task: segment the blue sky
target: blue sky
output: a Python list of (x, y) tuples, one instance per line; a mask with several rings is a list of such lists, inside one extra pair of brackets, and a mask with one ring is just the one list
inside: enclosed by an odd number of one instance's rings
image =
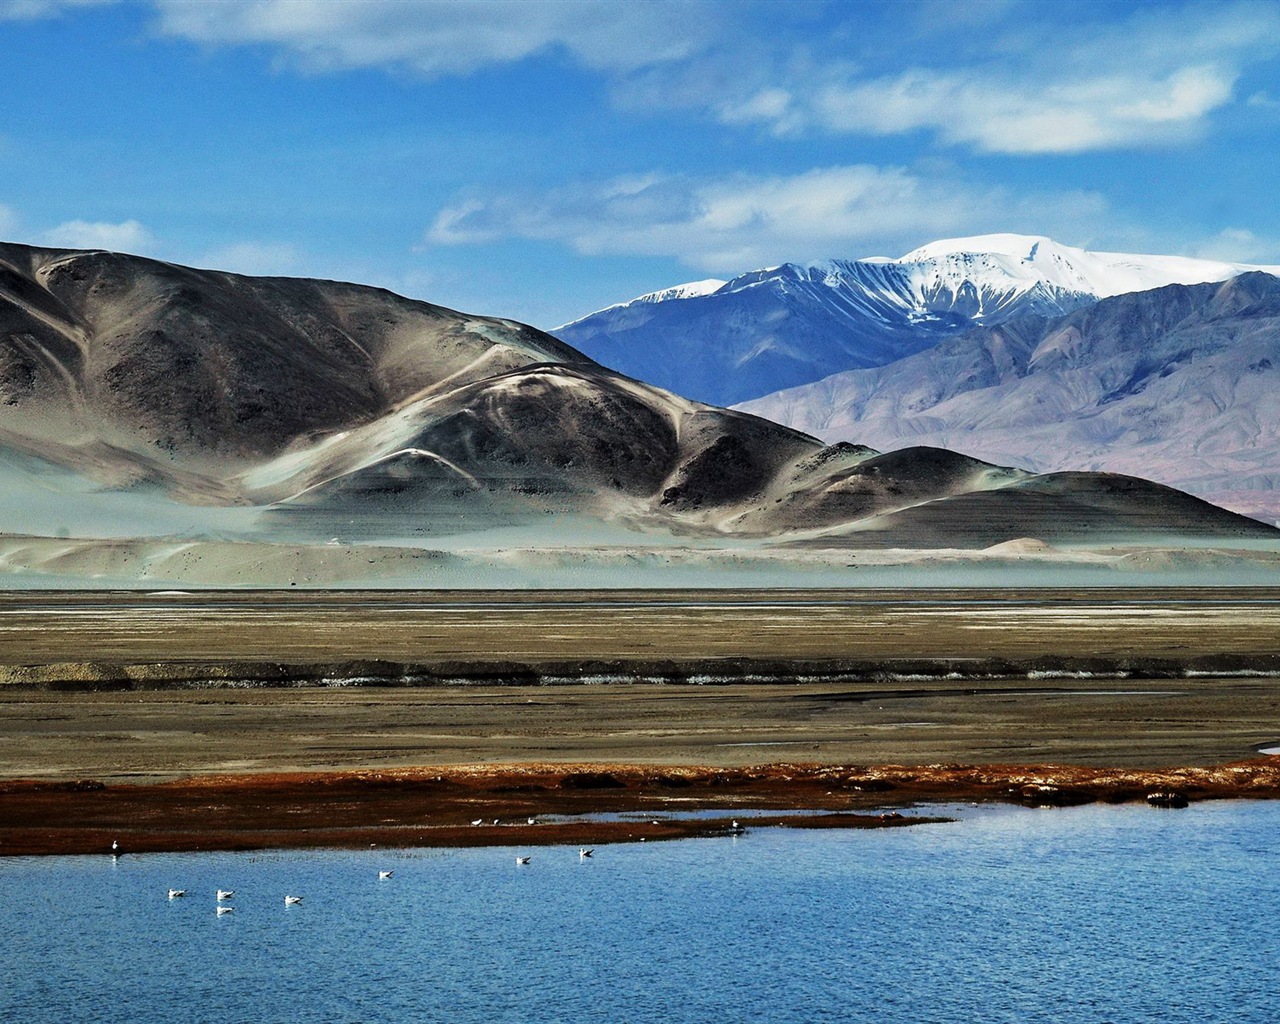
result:
[(761, 2), (580, 2), (384, 3), (373, 0), (151, 0), (0, 0), (0, 57), (6, 90), (0, 110), (0, 237), (37, 244), (113, 248), (206, 267), (356, 280), (463, 309), (553, 326), (604, 305), (679, 282), (821, 257), (897, 256), (934, 238), (1003, 231), (1046, 234), (1070, 245), (1280, 263), (1280, 3)]

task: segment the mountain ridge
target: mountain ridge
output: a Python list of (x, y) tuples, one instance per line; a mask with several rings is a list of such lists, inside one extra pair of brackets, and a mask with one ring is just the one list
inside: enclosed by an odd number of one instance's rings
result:
[(732, 405), (846, 370), (883, 365), (924, 350), (979, 323), (992, 324), (1027, 315), (1063, 315), (1105, 297), (1167, 284), (1218, 280), (1256, 269), (1279, 274), (1280, 269), (1178, 257), (1092, 252), (1058, 244), (1047, 237), (1004, 234), (945, 240), (917, 248), (900, 259), (826, 260), (749, 271), (707, 291), (708, 281), (666, 289), (600, 310), (551, 331), (601, 362), (683, 394), (717, 404)]
[(1280, 390), (1280, 278), (1255, 271), (1219, 284), (1179, 285), (1114, 296), (1060, 318), (1022, 318), (968, 332), (926, 351), (880, 368), (849, 371), (746, 403), (741, 407), (831, 440), (851, 439), (883, 448), (921, 444), (953, 446), (993, 460), (1011, 460), (1042, 472), (1072, 468), (1140, 474), (1272, 520), (1280, 518)]

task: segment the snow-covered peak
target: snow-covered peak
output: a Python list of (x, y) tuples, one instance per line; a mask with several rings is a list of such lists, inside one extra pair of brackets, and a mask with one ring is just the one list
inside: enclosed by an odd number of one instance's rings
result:
[(652, 302), (699, 297), (711, 294), (723, 287), (728, 282), (718, 279), (707, 279), (678, 285), (644, 295), (632, 301), (641, 302)]
[(1090, 252), (1035, 235), (994, 234), (932, 242), (896, 259), (825, 259), (750, 271), (728, 280), (694, 282), (650, 293), (553, 329), (553, 333), (602, 364), (700, 401), (728, 405), (848, 369), (884, 365), (974, 327), (995, 325), (1023, 316), (1057, 317), (1116, 295), (1174, 285), (1222, 281), (1255, 269), (1280, 276), (1280, 268), (1258, 267), (1179, 257)]
[(936, 241), (907, 253), (898, 263), (944, 265), (954, 271), (995, 271), (998, 275), (1015, 280), (1037, 279), (1057, 288), (1101, 298), (1176, 284), (1193, 284), (1220, 281), (1254, 270), (1280, 275), (1280, 267), (1252, 265), (1176, 256), (1148, 255), (1090, 251), (1060, 244), (1047, 237), (1012, 234), (994, 234)]
[[(1028, 293), (1090, 300), (1177, 284), (1194, 284), (1221, 281), (1255, 270), (1280, 276), (1280, 266), (1262, 266), (1175, 256), (1096, 252), (1058, 243), (1047, 236), (995, 233), (934, 241), (915, 249), (898, 259), (876, 256), (854, 260), (826, 259), (803, 263), (787, 263), (744, 273), (729, 281), (709, 279), (671, 286), (596, 311), (561, 327), (576, 325), (608, 311), (675, 300), (696, 299), (722, 292), (726, 294), (799, 278), (833, 287), (852, 286), (890, 294), (895, 305), (905, 303), (927, 313), (940, 289), (949, 292), (968, 286), (979, 296), (998, 296), (1000, 308), (1008, 307), (1011, 297)], [(986, 303), (980, 302), (972, 315), (983, 320)]]
[(718, 279), (705, 279), (699, 281), (689, 282), (644, 294), (633, 299), (608, 306), (553, 329), (557, 331), (609, 311), (622, 309), (640, 304), (658, 303), (667, 301), (703, 297), (714, 293), (724, 287), (728, 282)]
[(1006, 233), (998, 233), (934, 241), (916, 248), (895, 262), (905, 263), (927, 261), (960, 254), (988, 254), (1008, 256), (1030, 261), (1055, 251), (1076, 254), (1084, 251), (1060, 245), (1045, 236), (1034, 236)]

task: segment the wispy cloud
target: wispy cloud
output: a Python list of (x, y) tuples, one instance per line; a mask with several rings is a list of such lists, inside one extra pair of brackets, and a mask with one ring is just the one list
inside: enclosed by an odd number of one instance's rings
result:
[(143, 254), (157, 246), (156, 240), (150, 231), (138, 221), (130, 219), (121, 223), (95, 222), (80, 220), (67, 221), (45, 232), (40, 240), (45, 244), (54, 247), (78, 249), (98, 249)]
[(287, 62), (312, 71), (373, 67), (399, 68), (429, 77), (473, 71), (483, 66), (513, 62), (540, 52), (558, 50), (590, 68), (626, 70), (687, 56), (705, 39), (714, 8), (670, 0), (628, 3), (599, 0), (535, 3), (512, 0), (462, 0), (446, 3), (390, 3), (367, 0), (224, 0), (212, 3), (193, 3), (188, 0), (157, 0), (161, 33), (206, 44), (262, 44), (276, 47)]
[(974, 185), (939, 174), (923, 176), (902, 168), (855, 165), (817, 169), (794, 176), (732, 176), (707, 179), (654, 175), (613, 180), (543, 192), (471, 196), (442, 210), (427, 235), (428, 242), (445, 245), (483, 243), (511, 237), (562, 242), (583, 255), (669, 256), (706, 272), (731, 273), (784, 260), (832, 256), (897, 255), (930, 239), (1000, 229), (1056, 233), (1077, 241), (1103, 223), (1107, 205), (1097, 194), (1085, 192), (1050, 193), (1017, 197), (1002, 189)]
[(1192, 247), (1189, 254), (1201, 258), (1230, 262), (1274, 265), (1280, 262), (1280, 240), (1262, 237), (1247, 229), (1235, 227), (1228, 227), (1211, 237)]
[(72, 9), (111, 4), (119, 0), (0, 0), (0, 21), (34, 20), (58, 16)]
[[(942, 144), (992, 153), (1042, 155), (1176, 144), (1199, 136), (1215, 112), (1230, 103), (1244, 70), (1280, 54), (1280, 5), (1264, 2), (1134, 6), (1128, 11), (1104, 5), (1049, 5), (996, 0), (987, 3), (921, 2), (898, 15), (894, 6), (833, 5), (822, 16), (830, 31), (787, 31), (806, 21), (803, 5), (655, 0), (627, 3), (612, 0), (461, 0), (445, 3), (303, 0), (154, 0), (159, 34), (207, 45), (265, 46), (280, 63), (314, 73), (376, 67), (436, 78), (551, 53), (603, 74), (623, 106), (697, 109), (729, 126), (762, 127), (778, 136), (813, 134), (879, 136), (920, 133)], [(0, 0), (16, 9), (51, 10), (78, 0)]]
[[(1123, 22), (1068, 25), (1011, 19), (1012, 25), (993, 26), (985, 53), (956, 56), (935, 45), (918, 54), (902, 47), (898, 70), (875, 75), (858, 63), (816, 60), (800, 69), (793, 58), (769, 75), (727, 80), (720, 91), (703, 89), (697, 102), (727, 125), (761, 125), (782, 136), (812, 133), (878, 136), (930, 132), (941, 142), (993, 153), (1056, 154), (1171, 144), (1196, 137), (1205, 128), (1209, 115), (1233, 100), (1233, 90), (1245, 67), (1280, 55), (1280, 7), (1245, 3), (1137, 10)], [(688, 105), (687, 71), (681, 79), (666, 77), (669, 98)], [(649, 75), (644, 96), (651, 106), (664, 92)], [(997, 7), (990, 14), (1016, 13), (1020, 8)]]
[(0, 237), (8, 237), (17, 231), (19, 224), (19, 219), (15, 211), (6, 205), (0, 204)]
[(1204, 66), (1181, 69), (1161, 78), (1135, 72), (1047, 82), (1032, 90), (976, 72), (947, 74), (914, 71), (897, 77), (846, 86), (830, 86), (809, 97), (808, 121), (836, 131), (890, 134), (920, 129), (934, 130), (947, 143), (970, 144), (983, 151), (1024, 154), (1065, 153), (1176, 141), (1197, 131), (1205, 115), (1230, 99), (1236, 73), (1222, 68)]

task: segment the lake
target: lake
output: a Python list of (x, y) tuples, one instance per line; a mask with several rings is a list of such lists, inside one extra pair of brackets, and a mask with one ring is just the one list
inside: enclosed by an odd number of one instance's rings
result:
[[(585, 861), (575, 848), (299, 852), (0, 859), (0, 1020), (8, 1022), (498, 1022), (1010, 1022), (1271, 1022), (1280, 960), (1280, 802), (1201, 803), (1179, 812), (1113, 805), (1039, 811), (1009, 807), (952, 808), (957, 823), (872, 831), (751, 830), (741, 837), (600, 847)], [(234, 889), (234, 914), (215, 914), (217, 888)], [(185, 898), (167, 899), (169, 887), (187, 889)], [(284, 895), (302, 895), (302, 904), (285, 907)]]

